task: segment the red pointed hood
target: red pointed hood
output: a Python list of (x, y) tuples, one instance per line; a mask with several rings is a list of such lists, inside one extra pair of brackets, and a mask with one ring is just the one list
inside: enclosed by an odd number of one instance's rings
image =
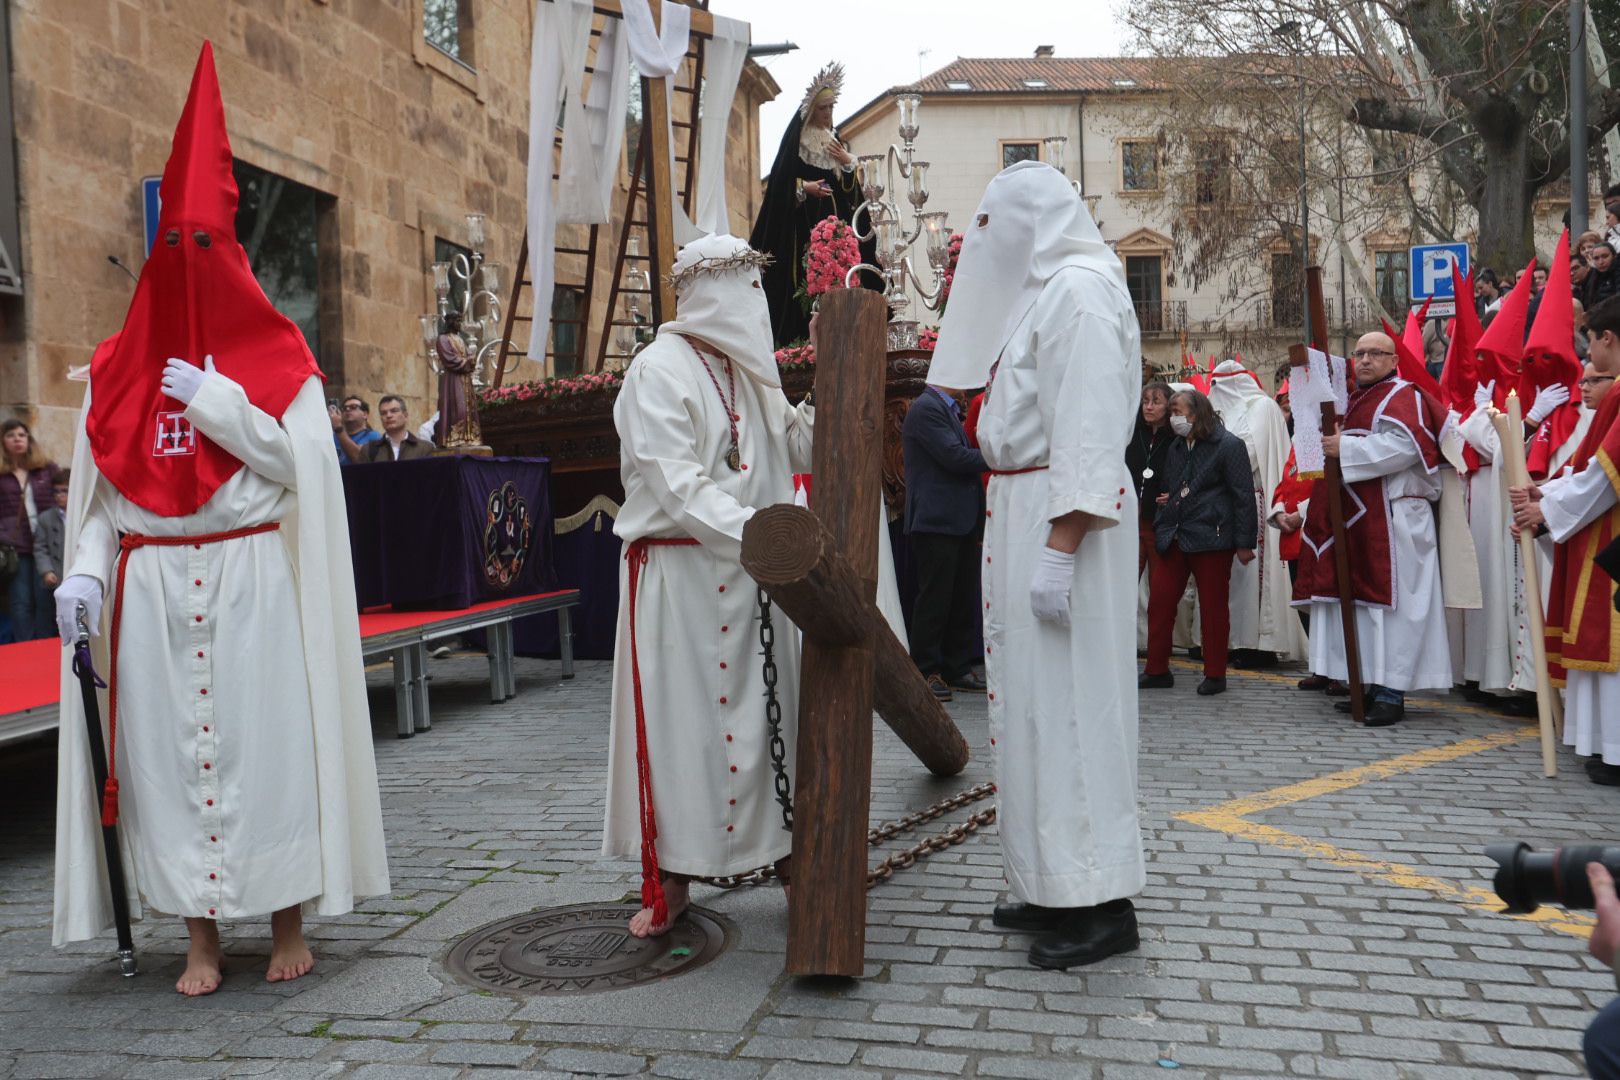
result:
[(321, 373), (298, 328), (272, 307), (256, 280), (234, 230), (238, 194), (211, 44), (204, 42), (162, 181), (158, 236), (139, 279), (123, 329), (98, 347), (91, 363), (92, 404), (85, 424), (98, 469), (127, 499), (155, 513), (174, 517), (197, 511), (243, 464), (205, 436), (190, 430), (181, 403), (162, 394), (160, 382), (167, 359), (175, 356), (200, 367), (211, 354), (218, 372), (241, 385), (252, 404), (278, 420), (309, 377)]
[(1414, 356), (1423, 357), (1426, 352), (1423, 342), (1423, 324), (1433, 300), (1427, 298), (1418, 312), (1409, 311), (1400, 339)]
[(1447, 407), (1465, 417), (1472, 411), (1474, 391), (1478, 383), (1476, 353), (1483, 332), (1476, 309), (1471, 301), (1473, 294), (1472, 272), (1465, 278), (1453, 263), (1454, 294), (1458, 298), (1456, 314), (1451, 325), (1451, 338), (1441, 376), (1442, 400)]
[(1581, 365), (1574, 348), (1573, 301), (1564, 298), (1570, 297), (1569, 254), (1570, 236), (1567, 228), (1560, 237), (1534, 322), (1525, 345), (1525, 356), (1518, 392), (1527, 409), (1533, 404), (1540, 389), (1561, 384), (1569, 390), (1570, 400), (1555, 410), (1543, 422), (1548, 437), (1534, 440), (1528, 464), (1532, 477), (1545, 477), (1551, 455), (1569, 439), (1579, 421), (1579, 384)]
[(1524, 353), (1524, 334), (1535, 263), (1533, 258), (1513, 289), (1503, 301), (1494, 319), (1484, 331), (1476, 349), (1478, 356), (1478, 378), (1480, 382), (1496, 381), (1494, 405), (1499, 409), (1505, 406), (1507, 392), (1516, 386)]

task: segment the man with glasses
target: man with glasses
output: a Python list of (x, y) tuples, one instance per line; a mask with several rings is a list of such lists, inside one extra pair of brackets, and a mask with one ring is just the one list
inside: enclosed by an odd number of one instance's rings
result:
[(363, 460), (365, 447), (383, 438), (382, 434), (369, 426), (369, 404), (357, 395), (351, 395), (343, 399), (341, 410), (336, 404), (329, 403), (328, 408), (339, 465), (346, 465)]
[[(1439, 436), (1446, 413), (1439, 401), (1398, 375), (1395, 345), (1390, 336), (1375, 332), (1361, 336), (1352, 355), (1357, 386), (1337, 432), (1323, 435), (1324, 454), (1341, 461), (1347, 541), (1350, 547), (1357, 638), (1362, 676), (1373, 685), (1364, 721), (1369, 726), (1389, 726), (1404, 718), (1404, 692), (1415, 689), (1450, 689), (1452, 682), (1434, 504), (1441, 496)], [(1348, 676), (1325, 479), (1319, 479), (1309, 504), (1294, 602), (1310, 605), (1310, 671), (1339, 680)], [(1348, 700), (1335, 706), (1348, 712)]]
[(1596, 403), (1596, 413), (1567, 470), (1542, 484), (1511, 488), (1515, 533), (1526, 528), (1549, 534), (1555, 546), (1546, 621), (1548, 659), (1553, 681), (1565, 686), (1565, 740), (1580, 756), (1588, 756), (1587, 773), (1595, 784), (1620, 787), (1620, 662), (1611, 599), (1615, 582), (1592, 559), (1620, 533), (1620, 499), (1614, 478), (1620, 459), (1620, 396), (1613, 392), (1615, 374), (1620, 373), (1620, 297), (1593, 307), (1586, 315), (1591, 358), (1581, 377), (1582, 400)]

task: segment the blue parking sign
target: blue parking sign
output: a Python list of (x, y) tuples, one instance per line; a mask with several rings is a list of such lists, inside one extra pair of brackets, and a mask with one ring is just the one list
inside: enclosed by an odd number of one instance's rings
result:
[(160, 213), (160, 203), (159, 192), (161, 176), (150, 176), (141, 180), (142, 211), (145, 240), (145, 254), (149, 256), (156, 238)]
[(1469, 247), (1465, 242), (1414, 246), (1410, 248), (1410, 268), (1409, 277), (1412, 301), (1416, 304), (1426, 300), (1455, 300), (1452, 268), (1454, 264), (1465, 277), (1470, 271)]

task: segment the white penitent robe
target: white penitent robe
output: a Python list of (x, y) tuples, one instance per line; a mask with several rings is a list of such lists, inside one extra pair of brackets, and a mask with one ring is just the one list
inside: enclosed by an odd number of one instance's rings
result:
[[(96, 577), (105, 587), (104, 622), (111, 619), (120, 533), (191, 537), (279, 521), (279, 530), (203, 545), (147, 546), (131, 551), (126, 570), (118, 663), (117, 771), (120, 782), (120, 832), (133, 909), (220, 920), (259, 916), (299, 903), (318, 915), (349, 912), (356, 897), (389, 892), (342, 495), (319, 379), (310, 378), (279, 422), (250, 404), (239, 384), (209, 374), (184, 416), (246, 465), (193, 514), (165, 518), (124, 498), (96, 469), (81, 422), (74, 468), (70, 573)], [(55, 940), (89, 938), (110, 925), (99, 833), (77, 680), (64, 672)], [(94, 657), (103, 676), (111, 673), (105, 625)]]
[[(677, 334), (664, 333), (635, 358), (615, 406), (625, 497), (614, 530), (627, 544), (646, 537), (696, 539), (700, 546), (653, 547), (641, 569), (634, 617), (661, 871), (702, 876), (730, 875), (770, 863), (788, 854), (792, 843), (775, 796), (766, 716), (757, 586), (739, 564), (743, 526), (756, 509), (794, 501), (793, 473), (810, 471), (813, 408), (790, 406), (780, 388), (763, 386), (738, 368), (735, 380), (741, 471), (724, 463), (730, 439), (724, 406), (697, 353)], [(631, 606), (626, 567), (622, 567), (612, 692), (609, 771), (603, 854), (636, 857), (641, 849), (631, 642)], [(772, 607), (777, 684), (788, 775), (793, 776), (800, 666), (795, 628), (784, 614)], [(723, 386), (728, 382), (717, 361), (710, 361)]]
[[(1137, 505), (1124, 457), (1139, 389), (1138, 327), (1128, 302), (1098, 274), (1069, 268), (1050, 279), (1004, 350), (983, 408), (977, 435), (986, 460), (996, 470), (1035, 468), (1032, 472), (991, 477), (983, 570), (989, 720), (997, 755), (999, 826), (1010, 894), (1017, 899), (1052, 907), (1088, 906), (1131, 895), (1145, 887), (1145, 873), (1136, 801), (1138, 718), (1133, 626), (1136, 608)], [(1035, 619), (1028, 590), (1053, 517), (1082, 510), (1098, 520), (1076, 551), (1071, 599), (1071, 628)]]
[[(1246, 564), (1234, 559), (1230, 581), (1230, 648), (1273, 652), (1287, 661), (1302, 658), (1306, 652), (1305, 635), (1297, 613), (1291, 607), (1292, 583), (1280, 553), (1277, 533), (1262, 527), (1255, 559)], [(1280, 407), (1261, 388), (1250, 374), (1233, 360), (1218, 366), (1209, 398), (1228, 431), (1242, 440), (1248, 450), (1257, 520), (1264, 522), (1272, 493), (1282, 479), (1291, 448), (1286, 421)]]
[[(1595, 410), (1584, 405), (1580, 406), (1578, 423), (1563, 445), (1555, 450), (1549, 463), (1548, 478), (1565, 475), (1570, 461), (1580, 446), (1595, 417)], [(1550, 543), (1543, 542), (1536, 545), (1537, 559), (1544, 611), (1549, 594), (1552, 568), (1552, 548)]]
[[(1354, 606), (1361, 676), (1365, 682), (1400, 691), (1452, 687), (1451, 655), (1447, 637), (1436, 522), (1431, 503), (1441, 496), (1440, 476), (1426, 472), (1419, 449), (1405, 429), (1388, 418), (1380, 418), (1371, 435), (1346, 435), (1340, 444), (1343, 479), (1346, 485), (1380, 477), (1391, 520), (1394, 605), (1388, 609), (1358, 603)], [(1310, 604), (1310, 670), (1330, 678), (1347, 679), (1340, 605), (1337, 601), (1316, 600)], [(1345, 512), (1353, 513), (1353, 500)]]
[(1481, 590), (1481, 607), (1462, 611), (1463, 643), (1462, 678), (1489, 692), (1535, 688), (1533, 657), (1518, 546), (1510, 534), (1511, 513), (1504, 473), (1495, 463), (1501, 449), (1498, 436), (1486, 410), (1476, 409), (1459, 426), (1459, 431), (1480, 457), (1482, 465), (1467, 477), (1469, 527), (1476, 552)]
[[(1606, 764), (1620, 765), (1620, 672), (1606, 672), (1568, 668), (1564, 702), (1566, 744), (1582, 756), (1599, 755)], [(1595, 462), (1580, 472), (1551, 480), (1542, 486), (1541, 508), (1552, 539), (1561, 544), (1616, 505), (1616, 491), (1606, 470)]]

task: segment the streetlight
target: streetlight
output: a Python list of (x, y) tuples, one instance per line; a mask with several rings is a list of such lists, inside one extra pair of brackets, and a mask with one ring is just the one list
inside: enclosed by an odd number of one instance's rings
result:
[(1300, 248), (1297, 265), (1300, 278), (1304, 340), (1308, 347), (1315, 347), (1312, 332), (1309, 290), (1306, 269), (1309, 256), (1308, 195), (1308, 158), (1306, 149), (1307, 107), (1306, 87), (1303, 68), (1302, 25), (1296, 20), (1287, 20), (1270, 31), (1275, 39), (1288, 41), (1294, 49), (1299, 98), (1300, 188)]

